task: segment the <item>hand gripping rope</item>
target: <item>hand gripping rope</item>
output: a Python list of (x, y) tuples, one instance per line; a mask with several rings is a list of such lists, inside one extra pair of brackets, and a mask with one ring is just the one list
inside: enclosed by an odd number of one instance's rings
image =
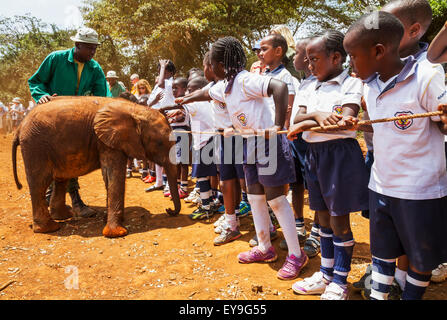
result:
[[(433, 112), (407, 115), (373, 120), (364, 120), (360, 121), (356, 124), (357, 126), (364, 125), (368, 125), (378, 123), (390, 122), (397, 121), (407, 120), (419, 118), (424, 118), (443, 115), (443, 111), (435, 111)], [(320, 126), (312, 127), (303, 131), (320, 131), (341, 130), (345, 130), (349, 129), (342, 128), (337, 125), (332, 125), (328, 126)], [(198, 134), (219, 135), (223, 135), (224, 133), (219, 131), (211, 132), (189, 131), (185, 131), (179, 130), (174, 133), (185, 133)], [(232, 135), (262, 135), (264, 131), (258, 132), (255, 130), (249, 130), (246, 132), (235, 131)], [(278, 131), (277, 134), (286, 134), (288, 133), (287, 129), (282, 131)]]

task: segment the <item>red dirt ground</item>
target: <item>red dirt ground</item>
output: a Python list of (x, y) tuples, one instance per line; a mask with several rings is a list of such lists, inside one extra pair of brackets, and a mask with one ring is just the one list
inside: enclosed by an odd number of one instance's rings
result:
[[(31, 204), (19, 148), (18, 167), (19, 180), (25, 185), (21, 191), (17, 190), (13, 179), (11, 159), (12, 135), (0, 135), (0, 160), (3, 164), (0, 175), (0, 300), (62, 299), (99, 300), (141, 299), (244, 300), (316, 300), (320, 296), (297, 296), (291, 289), (292, 281), (282, 281), (276, 278), (276, 274), (284, 261), (286, 252), (279, 249), (279, 239), (273, 242), (280, 255), (277, 263), (242, 265), (237, 262), (237, 253), (249, 249), (248, 242), (255, 233), (251, 217), (243, 218), (241, 222), (242, 237), (234, 242), (220, 247), (213, 246), (214, 233), (212, 224), (219, 217), (213, 217), (210, 221), (196, 222), (187, 217), (195, 208), (183, 202), (181, 214), (177, 217), (169, 217), (165, 212), (165, 208), (174, 206), (158, 191), (148, 194), (144, 192), (145, 185), (137, 175), (126, 182), (125, 223), (130, 233), (126, 237), (117, 239), (105, 239), (101, 233), (104, 225), (106, 194), (100, 171), (96, 171), (79, 179), (81, 196), (85, 202), (99, 211), (96, 217), (85, 219), (74, 218), (65, 222), (59, 231), (51, 234), (33, 234), (31, 227), (32, 221)], [(358, 213), (353, 213), (351, 221), (356, 242), (352, 267), (349, 277), (350, 299), (357, 300), (362, 299), (360, 295), (352, 290), (352, 283), (360, 278), (370, 260), (368, 222)], [(447, 284), (431, 284), (424, 299), (447, 299)], [(309, 276), (319, 269), (320, 257), (314, 257), (302, 272), (301, 277)], [(305, 209), (306, 227), (309, 231), (313, 215), (306, 204)], [(78, 288), (73, 280), (76, 272), (78, 277)], [(262, 292), (255, 292), (254, 288), (262, 287)]]

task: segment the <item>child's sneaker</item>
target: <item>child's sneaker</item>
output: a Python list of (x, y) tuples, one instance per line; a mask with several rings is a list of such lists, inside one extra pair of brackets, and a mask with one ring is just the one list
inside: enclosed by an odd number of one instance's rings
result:
[[(186, 198), (188, 196), (188, 192), (182, 189), (183, 188), (178, 188), (179, 198), (182, 199)], [(172, 198), (171, 194), (170, 197)]]
[[(257, 234), (255, 234), (253, 238), (249, 241), (249, 246), (252, 247), (258, 246), (258, 241)], [(278, 238), (278, 234), (276, 228), (272, 231), (270, 231), (270, 241), (272, 241)]]
[(223, 204), (218, 207), (220, 208), (218, 208), (216, 213), (220, 214), (224, 214), (225, 212), (225, 207)]
[(193, 220), (201, 220), (208, 219), (214, 215), (214, 211), (213, 211), (209, 209), (205, 209), (201, 206), (198, 208), (191, 214), (188, 216)]
[(239, 207), (238, 217), (241, 218), (246, 216), (250, 214), (251, 214), (251, 207), (247, 202), (243, 201), (241, 201)]
[(166, 184), (164, 188), (163, 193), (164, 197), (169, 197), (170, 195), (170, 189), (168, 184)]
[(266, 253), (262, 253), (262, 251), (256, 246), (249, 251), (243, 252), (238, 255), (238, 261), (241, 263), (245, 264), (257, 262), (272, 262), (276, 261), (278, 257), (273, 246), (272, 246), (268, 249)]
[(156, 177), (149, 175), (143, 180), (145, 183), (152, 183), (156, 181)]
[(324, 293), (330, 282), (323, 278), (323, 273), (320, 271), (314, 273), (311, 277), (308, 277), (300, 281), (296, 282), (292, 285), (292, 289), (295, 293), (305, 295), (319, 295)]
[[(370, 264), (366, 267), (365, 273), (359, 280), (359, 281), (353, 283), (353, 288), (356, 290), (362, 290), (366, 288), (367, 287), (371, 287), (372, 268), (372, 265)], [(367, 283), (368, 280), (368, 285)]]
[(190, 203), (197, 197), (199, 196), (199, 190), (197, 188), (193, 188), (195, 189), (189, 194), (189, 196), (184, 199), (185, 202)]
[[(225, 219), (225, 216), (220, 217), (223, 218), (217, 226), (215, 226), (214, 232), (218, 234), (222, 233), (225, 229), (230, 228), (229, 224), (228, 223)], [(237, 224), (238, 228), (240, 226), (240, 222), (238, 218), (237, 220)]]
[(321, 294), (320, 300), (347, 300), (348, 298), (348, 292), (347, 288), (344, 288), (337, 284), (333, 282), (331, 282), (326, 288), (326, 289), (322, 295)]
[(447, 278), (447, 263), (443, 263), (438, 266), (438, 268), (437, 268), (432, 271), (431, 281), (437, 283), (439, 283), (445, 281)]
[(279, 279), (284, 280), (292, 280), (298, 277), (303, 267), (307, 265), (309, 259), (302, 249), (301, 250), (301, 256), (302, 257), (298, 258), (293, 255), (287, 256), (286, 260), (282, 268), (278, 271), (277, 276)]
[(303, 248), (303, 249), (310, 259), (318, 255), (320, 251), (320, 242), (319, 240), (315, 238), (310, 236), (305, 242)]
[(217, 236), (214, 240), (214, 244), (215, 246), (219, 246), (233, 241), (241, 237), (242, 235), (239, 230), (239, 228), (235, 229), (237, 230), (232, 230), (227, 224), (227, 228), (222, 230), (222, 231), (219, 236)]
[(221, 225), (225, 220), (225, 216), (223, 214), (220, 218), (219, 216), (219, 219), (215, 221), (213, 225), (215, 226), (213, 227), (217, 227)]

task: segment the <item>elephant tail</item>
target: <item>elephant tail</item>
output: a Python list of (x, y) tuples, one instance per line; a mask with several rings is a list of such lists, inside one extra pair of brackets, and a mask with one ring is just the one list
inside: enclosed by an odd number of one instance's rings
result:
[(16, 162), (17, 156), (17, 148), (20, 144), (19, 135), (17, 131), (16, 133), (13, 141), (12, 150), (12, 156), (13, 172), (16, 185), (19, 190), (23, 187), (21, 183), (19, 182), (17, 172), (17, 166)]

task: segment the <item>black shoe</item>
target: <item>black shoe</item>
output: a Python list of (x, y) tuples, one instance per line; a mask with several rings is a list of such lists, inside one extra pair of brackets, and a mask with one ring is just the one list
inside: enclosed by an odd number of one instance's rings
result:
[(93, 209), (86, 205), (85, 204), (80, 197), (78, 190), (69, 193), (72, 200), (72, 205), (73, 209), (80, 217), (87, 218), (94, 216), (97, 212)]
[[(353, 285), (354, 289), (361, 290), (365, 289), (365, 287), (366, 287), (370, 288), (372, 279), (371, 280), (372, 270), (372, 266), (373, 265), (369, 264), (366, 269), (365, 274), (361, 277), (359, 281), (353, 283)], [(366, 281), (368, 281), (368, 285), (366, 285)]]
[(401, 298), (403, 292), (398, 283), (394, 280), (391, 286), (390, 292), (388, 296), (388, 300), (401, 300), (402, 296)]
[(320, 252), (320, 243), (318, 239), (312, 237), (308, 237), (304, 244), (303, 249), (303, 250), (309, 258), (311, 258), (317, 256)]

